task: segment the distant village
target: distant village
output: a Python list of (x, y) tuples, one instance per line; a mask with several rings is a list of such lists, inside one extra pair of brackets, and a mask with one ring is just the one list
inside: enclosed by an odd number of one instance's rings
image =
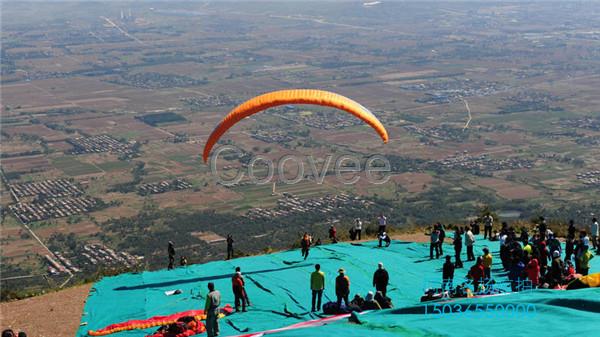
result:
[[(136, 266), (143, 257), (130, 254), (126, 252), (117, 252), (101, 244), (88, 244), (84, 245), (81, 252), (74, 257), (78, 262), (74, 262), (57, 251), (53, 251), (53, 256), (49, 255), (45, 255), (44, 257), (48, 265), (48, 271), (50, 275), (57, 275), (63, 273), (77, 273), (82, 271), (83, 266), (94, 266), (94, 268), (101, 266), (107, 266), (116, 265), (129, 268)], [(79, 262), (79, 266), (75, 265)]]
[(596, 186), (600, 187), (600, 170), (596, 170), (594, 171), (590, 171), (576, 174), (577, 179), (581, 181), (584, 184), (590, 186)]
[(138, 194), (143, 195), (164, 193), (169, 191), (178, 190), (190, 189), (194, 186), (188, 182), (183, 179), (176, 179), (171, 181), (166, 180), (154, 183), (149, 183), (140, 185), (138, 189)]
[(526, 159), (516, 158), (494, 159), (490, 158), (485, 154), (477, 156), (472, 156), (466, 150), (462, 153), (458, 153), (441, 160), (435, 161), (430, 161), (429, 165), (437, 166), (448, 169), (457, 169), (466, 170), (476, 175), (485, 176), (491, 176), (492, 172), (496, 171), (514, 169), (529, 169), (533, 168), (533, 162)]
[(133, 154), (133, 143), (124, 143), (108, 135), (96, 135), (98, 136), (82, 137), (66, 140), (74, 147), (69, 153), (76, 154), (100, 153), (107, 152), (115, 154)]
[(277, 200), (277, 205), (274, 209), (254, 208), (250, 209), (246, 215), (249, 219), (270, 218), (281, 217), (310, 212), (318, 212), (326, 214), (332, 212), (337, 208), (345, 206), (364, 207), (374, 205), (373, 202), (356, 197), (351, 196), (347, 194), (332, 195), (318, 198), (306, 199), (302, 199), (289, 193), (283, 193), (281, 198)]

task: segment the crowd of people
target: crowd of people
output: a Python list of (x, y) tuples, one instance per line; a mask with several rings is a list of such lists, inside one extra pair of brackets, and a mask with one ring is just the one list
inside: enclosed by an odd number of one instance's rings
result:
[[(555, 288), (560, 287), (580, 275), (587, 275), (589, 271), (589, 262), (594, 256), (591, 250), (600, 250), (598, 222), (596, 218), (592, 219), (590, 236), (586, 231), (577, 229), (573, 221), (569, 224), (564, 251), (561, 243), (548, 226), (545, 220), (542, 216), (531, 236), (526, 228), (521, 228), (518, 236), (514, 228), (503, 222), (499, 231), (494, 231), (494, 218), (490, 213), (481, 218), (484, 230), (484, 239), (491, 243), (482, 249), (481, 254), (476, 258), (474, 249), (476, 238), (480, 230), (479, 222), (473, 221), (465, 227), (435, 223), (430, 234), (430, 260), (437, 259), (444, 255), (444, 246), (447, 228), (455, 227), (452, 242), (454, 249), (454, 263), (451, 255), (446, 255), (442, 270), (442, 291), (458, 297), (465, 296), (469, 293), (483, 293), (496, 282), (492, 273), (493, 255), (489, 248), (492, 242), (497, 242), (502, 268), (507, 274), (513, 292), (538, 287)], [(336, 300), (323, 304), (322, 301), (326, 283), (326, 277), (319, 264), (315, 264), (315, 269), (310, 275), (309, 281), (311, 292), (311, 312), (322, 311), (327, 314), (344, 312), (385, 309), (394, 306), (386, 291), (391, 277), (381, 261), (373, 274), (373, 291), (369, 291), (364, 297), (357, 293), (350, 301), (351, 290), (349, 277), (344, 268), (339, 268), (335, 283)], [(209, 337), (218, 335), (219, 327), (217, 318), (221, 295), (215, 288), (213, 283), (209, 283), (205, 306), (207, 314), (206, 328)], [(246, 312), (250, 303), (240, 267), (236, 267), (231, 280), (236, 312)], [(391, 239), (387, 234), (387, 218), (382, 214), (377, 218), (379, 247), (391, 245)], [(455, 270), (464, 268), (462, 260), (463, 245), (466, 249), (466, 262), (475, 262), (467, 271), (466, 278), (471, 281), (455, 285)], [(304, 233), (300, 241), (301, 255), (304, 260), (308, 258), (311, 246), (321, 245), (320, 238), (314, 244), (311, 235)], [(360, 240), (362, 236), (363, 223), (358, 217), (349, 231), (351, 240)], [(172, 241), (168, 243), (169, 269), (173, 268), (175, 252)], [(336, 227), (332, 224), (328, 231), (330, 241), (335, 244), (339, 241)], [(233, 237), (227, 235), (227, 259), (233, 258)], [(435, 291), (428, 291), (421, 300), (435, 299)], [(187, 264), (187, 259), (182, 256), (181, 265)]]
[[(499, 243), (499, 255), (503, 271), (506, 272), (513, 291), (542, 287), (547, 288), (560, 288), (575, 278), (579, 275), (584, 276), (589, 274), (589, 262), (594, 256), (592, 249), (599, 253), (599, 228), (597, 219), (593, 217), (591, 225), (591, 239), (585, 230), (577, 230), (572, 220), (570, 222), (563, 252), (561, 243), (549, 227), (545, 219), (541, 216), (531, 237), (526, 228), (521, 228), (518, 236), (514, 228), (503, 222), (500, 231), (492, 234), (493, 226), (493, 218), (490, 214), (482, 218), (484, 225), (484, 240), (495, 241)], [(474, 292), (484, 292), (496, 282), (491, 272), (493, 258), (489, 247), (484, 247), (481, 256), (475, 258), (473, 250), (475, 238), (472, 228), (479, 225), (472, 223), (464, 228), (456, 226), (453, 241), (455, 253), (455, 263), (448, 254), (442, 269), (442, 289), (452, 289), (455, 269), (464, 268), (461, 256), (463, 244), (463, 237), (467, 252), (467, 261), (475, 261), (474, 265), (470, 267), (467, 273), (467, 278), (471, 280)], [(430, 259), (434, 259), (432, 252), (436, 251), (436, 258), (440, 258), (444, 232), (444, 226), (439, 223), (434, 226), (430, 235)]]

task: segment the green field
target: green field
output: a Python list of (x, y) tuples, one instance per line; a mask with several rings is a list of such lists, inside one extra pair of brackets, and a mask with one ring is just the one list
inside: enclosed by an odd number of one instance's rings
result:
[(99, 173), (104, 172), (99, 167), (88, 163), (81, 162), (76, 159), (72, 156), (62, 156), (64, 157), (54, 158), (51, 161), (53, 166), (58, 169), (63, 171), (66, 174), (70, 176), (77, 176), (82, 175)]

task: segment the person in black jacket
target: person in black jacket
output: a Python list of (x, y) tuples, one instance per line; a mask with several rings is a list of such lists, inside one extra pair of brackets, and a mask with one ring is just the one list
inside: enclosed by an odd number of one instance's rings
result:
[(378, 268), (375, 272), (373, 276), (373, 286), (375, 286), (376, 290), (377, 291), (381, 291), (384, 297), (385, 295), (386, 297), (387, 290), (387, 286), (389, 282), (389, 276), (388, 272), (384, 268), (382, 263), (381, 262), (378, 264)]
[(462, 234), (459, 229), (458, 226), (455, 231), (454, 239), (453, 243), (455, 252), (455, 267), (458, 268), (463, 268), (463, 264), (461, 259), (462, 243)]
[(229, 234), (228, 233), (226, 243), (227, 241), (227, 260), (228, 260), (234, 257), (234, 252), (233, 245), (234, 241), (231, 234)]
[(174, 245), (172, 241), (169, 241), (168, 244), (168, 252), (169, 260), (168, 269), (170, 270), (174, 268), (175, 258), (175, 252)]
[(446, 290), (447, 285), (450, 290), (453, 288), (453, 280), (455, 267), (454, 264), (452, 264), (450, 255), (446, 255), (446, 260), (443, 266), (443, 273), (442, 290)]

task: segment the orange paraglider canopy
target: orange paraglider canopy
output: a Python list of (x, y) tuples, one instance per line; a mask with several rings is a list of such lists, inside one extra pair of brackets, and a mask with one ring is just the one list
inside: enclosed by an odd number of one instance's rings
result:
[(261, 111), (272, 107), (289, 104), (306, 104), (326, 106), (339, 109), (350, 113), (364, 121), (377, 131), (384, 143), (388, 143), (388, 135), (386, 130), (382, 123), (367, 109), (360, 104), (344, 96), (331, 92), (321, 90), (309, 89), (294, 89), (290, 90), (283, 90), (267, 93), (253, 98), (241, 104), (234, 109), (226, 116), (223, 119), (211, 133), (205, 145), (203, 153), (203, 159), (206, 163), (214, 145), (226, 131), (242, 119)]

